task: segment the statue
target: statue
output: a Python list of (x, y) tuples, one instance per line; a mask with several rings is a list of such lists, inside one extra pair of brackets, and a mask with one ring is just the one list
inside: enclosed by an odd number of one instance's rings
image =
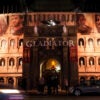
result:
[(38, 29), (37, 26), (34, 26), (34, 33), (37, 34), (38, 33)]
[(81, 65), (83, 65), (83, 60), (81, 60)]
[(66, 34), (67, 34), (68, 31), (65, 25), (63, 27), (63, 33)]

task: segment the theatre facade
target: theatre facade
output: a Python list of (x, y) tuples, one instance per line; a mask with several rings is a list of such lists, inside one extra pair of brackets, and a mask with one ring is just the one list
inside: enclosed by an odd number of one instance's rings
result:
[(1, 14), (0, 17), (0, 27), (1, 25), (0, 34), (0, 82), (1, 82), (14, 85), (16, 87), (22, 87), (24, 82), (24, 84), (25, 88), (30, 89), (36, 88), (37, 87), (39, 78), (43, 76), (47, 77), (49, 73), (53, 70), (55, 70), (58, 75), (60, 88), (63, 89), (64, 85), (64, 79), (67, 79), (69, 85), (75, 85), (86, 80), (99, 80), (100, 78), (100, 33), (99, 18), (100, 20), (99, 14), (95, 13), (85, 13), (63, 12), (32, 12), (30, 13), (17, 13)]

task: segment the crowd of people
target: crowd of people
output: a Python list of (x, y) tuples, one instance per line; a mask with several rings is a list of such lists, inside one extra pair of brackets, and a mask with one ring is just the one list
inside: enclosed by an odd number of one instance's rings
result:
[(47, 72), (48, 74), (44, 76), (40, 77), (38, 85), (38, 91), (41, 93), (39, 94), (44, 94), (45, 87), (47, 87), (47, 94), (51, 95), (52, 94), (58, 94), (59, 78), (57, 73), (53, 68), (52, 71), (49, 71)]
[[(59, 90), (60, 82), (59, 74), (53, 69), (49, 71), (48, 70), (46, 75), (39, 78), (38, 83), (38, 90), (40, 94), (45, 94), (45, 92), (49, 95), (55, 95), (59, 94)], [(67, 96), (68, 94), (68, 81), (65, 77), (63, 84), (64, 84), (64, 88)]]

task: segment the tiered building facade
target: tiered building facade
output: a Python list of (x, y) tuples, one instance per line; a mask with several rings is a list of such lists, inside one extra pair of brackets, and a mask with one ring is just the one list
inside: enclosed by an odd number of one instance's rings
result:
[[(12, 22), (13, 18), (15, 16), (17, 19), (16, 15), (12, 16), (14, 15), (10, 14), (8, 15), (4, 14), (1, 14), (0, 17), (0, 27), (1, 25), (0, 32), (0, 82), (7, 84), (12, 84), (16, 87), (20, 86), (20, 83), (22, 79), (22, 73), (23, 57), (23, 33), (20, 33), (20, 35), (14, 35), (15, 33), (15, 31), (12, 31), (11, 33), (11, 28), (14, 26), (9, 26), (11, 25), (12, 25), (13, 21)], [(8, 24), (9, 22), (9, 25)]]
[(80, 33), (77, 33), (77, 41), (78, 53), (77, 51), (78, 55), (78, 74), (80, 82), (83, 81), (89, 80), (90, 81), (95, 80), (93, 81), (98, 80), (100, 80), (100, 46), (99, 44), (100, 40), (99, 21), (99, 14), (92, 13), (88, 13), (86, 14), (82, 14), (85, 16), (86, 26), (87, 24), (90, 28), (91, 26), (91, 31), (87, 33), (85, 31), (85, 34), (82, 30)]
[(0, 26), (2, 26), (0, 31), (0, 82), (6, 83), (8, 84), (12, 84), (16, 87), (20, 87), (24, 84), (25, 85), (27, 89), (32, 89), (37, 87), (38, 81), (39, 78), (48, 74), (44, 74), (53, 68), (57, 71), (59, 78), (59, 84), (62, 89), (64, 85), (64, 81), (65, 77), (68, 81), (70, 85), (74, 85), (78, 83), (82, 80), (89, 80), (93, 79), (95, 80), (99, 80), (100, 76), (100, 47), (99, 49), (100, 43), (99, 26), (97, 26), (98, 23), (97, 14), (93, 13), (87, 13), (55, 12), (33, 12), (31, 13), (25, 13), (1, 14), (0, 17)]

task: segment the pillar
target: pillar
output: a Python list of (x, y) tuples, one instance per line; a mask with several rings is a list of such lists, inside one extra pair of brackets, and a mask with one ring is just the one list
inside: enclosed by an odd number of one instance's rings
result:
[(17, 84), (17, 80), (15, 76), (14, 78), (13, 76), (14, 84), (13, 84), (15, 88), (17, 86), (16, 82)]
[(4, 77), (4, 84), (5, 84), (9, 83), (7, 81), (7, 77)]

